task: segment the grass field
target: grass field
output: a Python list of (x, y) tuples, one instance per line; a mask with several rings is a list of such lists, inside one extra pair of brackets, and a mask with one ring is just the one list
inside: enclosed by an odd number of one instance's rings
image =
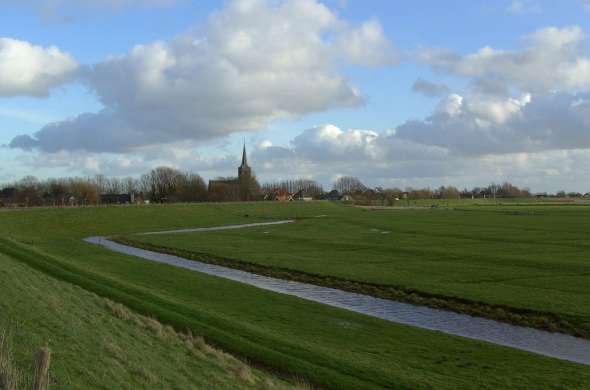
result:
[[(321, 218), (302, 218), (295, 224), (230, 231), (125, 237), (130, 241), (191, 253), (197, 258), (212, 255), (228, 260), (238, 260), (277, 270), (296, 271), (306, 275), (338, 278), (324, 283), (344, 288), (349, 281), (416, 291), (426, 297), (430, 295), (454, 298), (511, 308), (520, 316), (527, 313), (548, 313), (549, 318), (555, 317), (573, 333), (590, 337), (590, 243), (587, 239), (590, 228), (590, 206), (490, 206), (449, 209), (370, 210), (327, 205)], [(298, 276), (287, 272), (283, 277)]]
[[(8, 357), (16, 370), (17, 389), (31, 388), (33, 353), (39, 346), (48, 346), (53, 354), (50, 375), (50, 387), (54, 389), (93, 388), (113, 389), (160, 388), (175, 388), (258, 389), (262, 387), (278, 389), (293, 388), (268, 374), (252, 369), (240, 361), (207, 345), (200, 339), (177, 333), (169, 326), (165, 326), (150, 318), (138, 315), (118, 304), (108, 301), (78, 287), (48, 277), (13, 259), (0, 255), (0, 283), (2, 290), (0, 301), (0, 338), (5, 339), (4, 348), (0, 348), (0, 360), (5, 362)], [(0, 368), (0, 386), (2, 390), (2, 372)]]
[[(208, 226), (298, 217), (298, 224), (269, 229), (235, 233), (253, 237), (250, 246), (238, 239), (239, 255), (230, 257), (262, 263), (247, 251), (270, 237), (282, 236), (283, 246), (274, 246), (278, 261), (296, 263), (285, 255), (300, 240), (311, 260), (299, 260), (309, 266), (324, 260), (319, 252), (328, 249), (324, 270), (330, 274), (342, 267), (341, 277), (369, 277), (377, 275), (374, 264), (362, 274), (351, 269), (364, 267), (343, 263), (338, 267), (336, 254), (372, 253), (374, 263), (380, 261), (393, 274), (378, 240), (399, 240), (393, 226), (397, 217), (413, 222), (412, 231), (428, 228), (441, 234), (462, 224), (475, 223), (466, 211), (455, 219), (445, 210), (415, 210), (370, 212), (324, 203), (282, 205), (257, 203), (252, 204), (201, 205), (20, 210), (0, 211), (0, 226), (3, 236), (0, 240), (0, 273), (3, 285), (34, 285), (38, 295), (52, 283), (70, 286), (65, 291), (77, 296), (95, 300), (96, 317), (106, 319), (90, 329), (105, 339), (119, 334), (107, 322), (134, 325), (112, 316), (101, 298), (94, 297), (90, 292), (122, 304), (142, 314), (151, 316), (179, 331), (188, 329), (215, 346), (281, 372), (296, 373), (325, 388), (449, 388), (587, 388), (590, 383), (590, 373), (587, 367), (488, 344), (399, 325), (225, 280), (121, 255), (80, 241), (84, 237), (92, 235), (124, 235), (135, 232), (195, 226)], [(459, 285), (447, 259), (438, 271), (431, 260), (422, 270), (412, 263), (406, 250), (407, 265), (402, 277), (415, 288), (436, 287), (445, 277)], [(9, 323), (27, 321), (28, 312), (15, 309), (19, 289), (14, 294), (0, 294), (0, 307), (7, 308)], [(62, 342), (72, 348), (70, 359), (78, 353), (88, 359), (98, 349), (74, 336)], [(41, 331), (29, 324), (16, 338), (18, 345), (30, 334), (40, 336), (31, 342), (36, 345), (51, 337), (51, 329), (60, 329), (58, 325)], [(149, 346), (136, 352), (136, 357), (149, 356), (162, 366), (156, 375), (167, 379), (176, 372), (163, 363), (169, 357), (149, 355)], [(99, 382), (87, 384), (78, 376), (56, 367), (55, 380), (77, 382), (79, 387), (101, 387)], [(55, 297), (53, 312), (62, 313), (76, 297), (66, 295)], [(190, 234), (190, 239), (210, 243), (219, 239), (226, 247), (225, 233), (208, 234), (208, 240)], [(489, 218), (511, 218), (520, 221), (530, 216), (489, 212)], [(74, 335), (85, 325), (72, 319), (66, 321)], [(577, 221), (577, 210), (561, 210), (568, 220)], [(332, 249), (320, 244), (322, 236), (335, 238)], [(100, 368), (92, 369), (108, 371), (114, 363), (105, 357)], [(140, 373), (137, 378), (121, 376), (117, 378), (128, 383), (141, 383)], [(21, 276), (37, 275), (21, 282), (13, 276), (17, 267)], [(198, 249), (220, 255), (223, 249), (206, 247)], [(363, 240), (373, 243), (374, 252), (361, 245)], [(162, 346), (153, 341), (155, 355)], [(120, 343), (127, 342), (127, 336), (121, 336)], [(385, 244), (393, 256), (391, 244)], [(193, 364), (215, 364), (205, 361)], [(538, 212), (554, 213), (553, 209)]]

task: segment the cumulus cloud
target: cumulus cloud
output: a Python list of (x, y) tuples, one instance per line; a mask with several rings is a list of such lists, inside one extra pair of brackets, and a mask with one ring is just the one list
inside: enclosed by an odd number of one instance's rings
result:
[(289, 146), (271, 146), (261, 147), (253, 153), (253, 160), (277, 163), (279, 160), (294, 161), (315, 169), (319, 166), (330, 167), (360, 167), (374, 169), (381, 167), (389, 167), (393, 163), (427, 161), (441, 161), (448, 157), (448, 151), (442, 147), (418, 143), (414, 141), (398, 137), (395, 130), (380, 132), (363, 129), (350, 129), (344, 130), (333, 124), (326, 124), (305, 130), (292, 139)]
[(358, 29), (350, 28), (345, 29), (341, 35), (339, 41), (339, 48), (344, 54), (347, 60), (355, 64), (372, 66), (397, 63), (400, 59), (400, 55), (385, 36), (381, 24), (376, 20), (371, 20), (363, 23)]
[(420, 61), (432, 66), (437, 70), (460, 76), (472, 78), (477, 82), (483, 80), (489, 86), (494, 83), (498, 89), (517, 88), (525, 92), (538, 93), (545, 93), (553, 91), (564, 91), (574, 89), (590, 89), (590, 59), (584, 55), (583, 46), (585, 35), (581, 28), (577, 26), (571, 26), (562, 28), (550, 27), (539, 30), (523, 38), (526, 47), (516, 50), (501, 50), (486, 46), (474, 53), (462, 55), (447, 49), (422, 49), (418, 51), (416, 58)]
[[(434, 145), (405, 138), (403, 132), (391, 130), (384, 132), (351, 129), (347, 130), (328, 124), (303, 131), (286, 146), (274, 146), (272, 155), (264, 147), (253, 152), (251, 159), (257, 173), (268, 179), (297, 175), (318, 180), (328, 185), (335, 175), (351, 175), (360, 177), (369, 185), (406, 187), (440, 185), (473, 186), (508, 180), (531, 188), (536, 191), (554, 191), (561, 188), (585, 191), (590, 184), (587, 178), (590, 173), (590, 149), (568, 149), (519, 152), (500, 154), (469, 155), (454, 152), (450, 144)], [(456, 105), (459, 99), (455, 96), (454, 101), (440, 107), (441, 111)], [(461, 115), (460, 111), (450, 111), (457, 115)]]
[(449, 87), (443, 83), (437, 83), (422, 79), (417, 79), (414, 83), (412, 87), (413, 91), (424, 95), (430, 97), (439, 97), (448, 94), (450, 91)]
[(588, 108), (590, 93), (590, 59), (586, 57), (583, 45), (586, 38), (582, 29), (576, 26), (562, 28), (550, 27), (538, 30), (524, 37), (525, 47), (517, 50), (503, 50), (485, 47), (474, 53), (463, 55), (444, 49), (427, 49), (419, 51), (418, 58), (438, 70), (452, 75), (465, 77), (470, 83), (471, 89), (461, 94), (450, 94), (442, 98), (434, 112), (423, 120), (411, 120), (397, 127), (397, 137), (419, 143), (443, 147), (454, 155), (469, 156), (500, 155), (558, 150), (590, 149), (590, 118)]
[(590, 148), (590, 94), (584, 93), (573, 94), (565, 93), (555, 93), (546, 95), (533, 96), (526, 94), (517, 99), (474, 95), (466, 97), (451, 95), (442, 100), (434, 113), (424, 120), (416, 120), (407, 122), (397, 128), (397, 136), (423, 144), (444, 147), (456, 154), (476, 156), (488, 154), (503, 154), (523, 152), (535, 152), (549, 150)]
[[(105, 109), (45, 126), (33, 136), (23, 135), (13, 138), (10, 147), (49, 153), (27, 155), (48, 162), (83, 168), (85, 172), (121, 172), (138, 173), (161, 163), (216, 176), (221, 172), (234, 173), (237, 157), (203, 158), (196, 153), (196, 144), (237, 132), (263, 128), (276, 119), (297, 117), (333, 108), (363, 105), (363, 95), (337, 70), (341, 62), (372, 66), (395, 63), (399, 56), (384, 36), (382, 28), (374, 19), (353, 27), (325, 6), (313, 0), (285, 1), (242, 0), (228, 3), (224, 9), (210, 17), (206, 25), (167, 41), (134, 46), (128, 53), (113, 56), (83, 71), (84, 82), (100, 99)], [(441, 99), (431, 114), (420, 120), (411, 120), (385, 132), (368, 129), (344, 129), (328, 124), (304, 130), (286, 145), (276, 145), (266, 139), (252, 150), (251, 159), (258, 174), (268, 179), (296, 175), (328, 181), (335, 175), (358, 175), (373, 185), (427, 185), (433, 182), (460, 185), (479, 185), (481, 180), (513, 180), (543, 190), (543, 178), (574, 189), (590, 172), (579, 165), (590, 163), (590, 61), (584, 51), (585, 33), (578, 27), (549, 27), (523, 37), (523, 48), (508, 50), (486, 47), (466, 56), (446, 49), (422, 49), (415, 58), (448, 75), (464, 77), (469, 83), (468, 90), (451, 94), (447, 85), (418, 78), (412, 90)], [(572, 177), (568, 185), (564, 175)]]
[(45, 47), (37, 46), (25, 41), (9, 38), (0, 38), (0, 97), (27, 95), (42, 97), (49, 95), (50, 89), (71, 80), (75, 75), (79, 67), (77, 61), (70, 55), (53, 46)]
[[(300, 177), (317, 180), (329, 188), (332, 179), (338, 175), (351, 175), (360, 177), (367, 185), (374, 186), (418, 187), (437, 185), (475, 186), (508, 180), (523, 186), (529, 186), (535, 191), (554, 191), (560, 189), (586, 191), (590, 183), (590, 149), (577, 149), (501, 154), (488, 154), (480, 156), (458, 154), (444, 146), (430, 145), (404, 138), (395, 130), (380, 132), (372, 130), (342, 129), (330, 123), (305, 130), (285, 145), (275, 145), (267, 140), (257, 143), (257, 147), (249, 147), (249, 161), (258, 177), (263, 181)], [(207, 156), (200, 153), (197, 143), (184, 142), (159, 146), (148, 146), (123, 155), (106, 153), (64, 152), (45, 154), (22, 154), (18, 157), (22, 166), (29, 166), (37, 172), (47, 169), (66, 169), (88, 175), (101, 174), (121, 176), (141, 174), (156, 166), (165, 165), (200, 173), (205, 178), (211, 178), (221, 175), (233, 175), (239, 163), (239, 153), (235, 151), (224, 151), (215, 156)], [(441, 105), (440, 110), (453, 107), (453, 102), (446, 105)], [(329, 159), (324, 158), (326, 153), (330, 155)]]
[(292, 141), (294, 149), (298, 156), (315, 160), (359, 160), (373, 159), (377, 157), (377, 143), (378, 135), (375, 131), (367, 130), (353, 129), (345, 132), (336, 126), (330, 124), (309, 129), (304, 131)]
[[(228, 3), (224, 9), (212, 15), (204, 29), (183, 34), (169, 41), (136, 46), (127, 54), (114, 56), (92, 67), (86, 74), (86, 83), (99, 97), (105, 108), (97, 113), (82, 114), (78, 117), (45, 126), (32, 137), (26, 135), (14, 138), (10, 147), (27, 149), (37, 148), (43, 151), (78, 150), (105, 152), (123, 152), (142, 146), (186, 140), (206, 140), (236, 132), (264, 128), (275, 119), (299, 116), (336, 107), (357, 106), (363, 104), (362, 95), (336, 68), (340, 61), (376, 64), (390, 62), (389, 47), (377, 22), (369, 21), (357, 29), (340, 19), (326, 6), (313, 0), (291, 0), (278, 3), (262, 0), (241, 0)], [(340, 44), (342, 37), (352, 37), (355, 45), (345, 50)]]

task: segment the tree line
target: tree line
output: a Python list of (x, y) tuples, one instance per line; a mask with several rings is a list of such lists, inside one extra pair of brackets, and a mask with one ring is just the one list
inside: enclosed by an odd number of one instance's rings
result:
[(82, 178), (76, 177), (39, 180), (32, 176), (27, 176), (14, 183), (0, 186), (0, 200), (4, 205), (11, 204), (25, 206), (55, 206), (78, 205), (97, 205), (106, 199), (109, 203), (154, 202), (158, 203), (167, 202), (195, 202), (207, 200), (207, 187), (200, 175), (189, 172), (184, 172), (168, 167), (158, 167), (143, 175), (138, 178), (128, 177), (124, 178), (110, 177), (99, 175), (89, 178)]
[(292, 194), (303, 193), (305, 196), (318, 199), (324, 194), (323, 186), (315, 181), (307, 179), (297, 178), (299, 179), (294, 179), (268, 182), (262, 185), (262, 192), (265, 194), (280, 191), (286, 192)]
[[(40, 206), (93, 205), (103, 203), (141, 203), (146, 202), (163, 203), (186, 202), (218, 202), (239, 200), (239, 190), (237, 178), (221, 178), (222, 184), (209, 189), (200, 175), (167, 167), (158, 167), (136, 178), (130, 177), (122, 178), (99, 175), (89, 178), (55, 178), (40, 180), (32, 176), (27, 176), (16, 182), (0, 186), (0, 205)], [(371, 188), (363, 184), (359, 178), (348, 176), (340, 177), (334, 181), (331, 191), (325, 191), (322, 185), (310, 179), (295, 179), (269, 182), (261, 185), (253, 175), (247, 184), (252, 200), (263, 200), (267, 194), (280, 191), (314, 199), (345, 199), (364, 204), (379, 202), (383, 204), (391, 204), (397, 200), (481, 198), (525, 198), (535, 196), (582, 197), (582, 193), (567, 193), (561, 190), (555, 194), (532, 194), (528, 188), (520, 188), (508, 182), (461, 190), (453, 186), (443, 186), (436, 188), (387, 188), (379, 187)]]

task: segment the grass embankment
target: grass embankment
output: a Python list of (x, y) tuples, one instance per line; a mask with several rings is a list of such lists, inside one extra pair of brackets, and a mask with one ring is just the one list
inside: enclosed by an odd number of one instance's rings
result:
[(334, 287), (381, 297), (453, 310), (519, 324), (590, 338), (590, 245), (587, 241), (587, 233), (590, 229), (590, 207), (542, 206), (487, 206), (456, 210), (432, 210), (372, 211), (343, 207), (330, 209), (325, 217), (301, 219), (294, 225), (259, 227), (245, 230), (120, 237), (118, 241), (197, 260), (215, 263), (276, 277)]
[[(306, 217), (341, 212), (342, 208), (328, 204), (296, 205), (256, 205), (140, 207), (64, 210), (28, 210), (7, 212), (0, 215), (0, 228), (10, 232), (10, 239), (0, 240), (0, 252), (55, 278), (75, 284), (181, 330), (189, 329), (212, 344), (283, 372), (298, 373), (310, 381), (328, 388), (348, 389), (393, 388), (560, 388), (587, 388), (590, 383), (588, 367), (489, 344), (400, 325), (270, 292), (222, 279), (114, 253), (100, 247), (80, 242), (81, 238), (92, 235), (108, 235), (192, 226), (208, 226), (229, 223), (246, 223), (256, 219)], [(100, 323), (95, 324), (96, 335), (105, 336), (111, 332)], [(78, 354), (87, 347), (72, 340), (71, 344)], [(37, 330), (30, 328), (26, 333), (35, 334)], [(17, 297), (7, 300), (10, 307)], [(18, 318), (18, 312), (10, 317)]]
[(13, 389), (30, 388), (33, 371), (33, 353), (38, 346), (47, 345), (52, 351), (52, 361), (50, 369), (50, 389), (88, 388), (167, 388), (274, 389), (291, 388), (288, 384), (250, 367), (237, 359), (206, 344), (203, 339), (188, 333), (179, 333), (152, 318), (139, 315), (121, 305), (99, 297), (80, 288), (48, 277), (9, 257), (0, 255), (0, 284), (3, 290), (0, 299), (0, 338), (0, 389)]

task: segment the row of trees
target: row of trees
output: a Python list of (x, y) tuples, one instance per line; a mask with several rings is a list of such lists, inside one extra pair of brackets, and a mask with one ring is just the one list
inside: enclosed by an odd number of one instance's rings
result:
[(70, 178), (50, 179), (45, 181), (40, 181), (32, 176), (28, 176), (10, 186), (5, 186), (0, 192), (0, 206), (9, 203), (27, 206), (33, 206), (52, 205), (59, 206), (75, 204), (96, 204), (99, 200), (99, 190), (95, 183), (90, 179)]
[[(369, 188), (362, 183), (357, 177), (344, 176), (337, 179), (333, 184), (333, 189), (343, 195), (349, 195), (355, 199), (372, 199), (376, 200), (387, 199), (448, 199), (471, 198), (525, 198), (534, 196), (528, 188), (520, 188), (510, 183), (497, 184), (493, 183), (485, 187), (475, 187), (471, 189), (466, 189), (461, 190), (453, 186), (443, 186), (436, 188), (407, 188), (403, 190), (399, 188), (385, 188), (381, 187)], [(577, 197), (581, 197), (585, 195), (578, 193), (567, 193), (560, 191), (554, 195), (546, 194), (537, 194), (536, 196)]]
[(207, 188), (204, 181), (199, 175), (188, 172), (183, 172), (167, 167), (159, 167), (143, 175), (138, 179), (130, 177), (124, 178), (109, 178), (102, 175), (98, 175), (92, 178), (66, 178), (39, 180), (32, 176), (28, 176), (10, 185), (5, 185), (0, 191), (0, 202), (26, 206), (35, 206), (92, 205), (100, 203), (102, 195), (109, 195), (130, 194), (129, 199), (146, 200), (153, 202), (194, 202), (207, 200)]
[[(262, 200), (266, 194), (280, 191), (293, 194), (300, 193), (304, 196), (316, 199), (326, 198), (326, 193), (321, 185), (313, 180), (303, 179), (276, 181), (260, 186), (255, 177), (249, 177), (249, 183), (240, 183), (234, 178), (222, 179), (209, 189), (199, 174), (181, 171), (167, 167), (158, 167), (137, 178), (111, 178), (100, 175), (90, 178), (71, 178), (49, 179), (41, 181), (31, 176), (26, 177), (13, 184), (0, 187), (0, 202), (28, 206), (55, 205), (53, 206), (99, 204), (106, 194), (130, 194), (129, 201), (172, 202), (233, 201), (239, 199), (240, 186), (247, 185), (251, 200)], [(443, 186), (435, 189), (427, 188), (368, 188), (356, 177), (345, 176), (337, 179), (333, 184), (332, 191), (327, 198), (332, 199), (342, 196), (350, 196), (355, 202), (368, 203), (378, 201), (390, 203), (396, 200), (480, 198), (516, 198), (533, 196), (528, 189), (522, 189), (509, 183), (498, 184), (461, 190), (452, 186)], [(584, 194), (559, 192), (554, 195), (543, 196), (580, 197)]]
[[(41, 206), (90, 205), (110, 202), (123, 203), (148, 201), (158, 203), (219, 201), (238, 201), (243, 186), (247, 186), (248, 192), (252, 194), (251, 200), (261, 200), (264, 195), (255, 177), (248, 177), (248, 182), (240, 183), (236, 178), (220, 179), (226, 183), (216, 186), (210, 191), (200, 175), (189, 172), (184, 172), (168, 167), (158, 167), (143, 175), (138, 178), (128, 177), (124, 178), (108, 177), (100, 175), (90, 178), (66, 178), (39, 180), (32, 176), (28, 176), (12, 184), (0, 186), (0, 205)], [(125, 194), (129, 196), (113, 196)]]
[(314, 198), (315, 199), (319, 199), (324, 193), (323, 187), (315, 181), (307, 179), (295, 179), (293, 180), (285, 180), (266, 183), (262, 186), (262, 192), (266, 194), (277, 191), (281, 191), (293, 194), (300, 193), (302, 192), (305, 196)]
[(164, 167), (159, 167), (141, 176), (139, 180), (131, 190), (142, 194), (147, 197), (150, 201), (161, 203), (166, 202), (195, 202), (207, 200), (207, 187), (203, 179), (197, 174), (186, 172), (182, 172), (172, 168)]

